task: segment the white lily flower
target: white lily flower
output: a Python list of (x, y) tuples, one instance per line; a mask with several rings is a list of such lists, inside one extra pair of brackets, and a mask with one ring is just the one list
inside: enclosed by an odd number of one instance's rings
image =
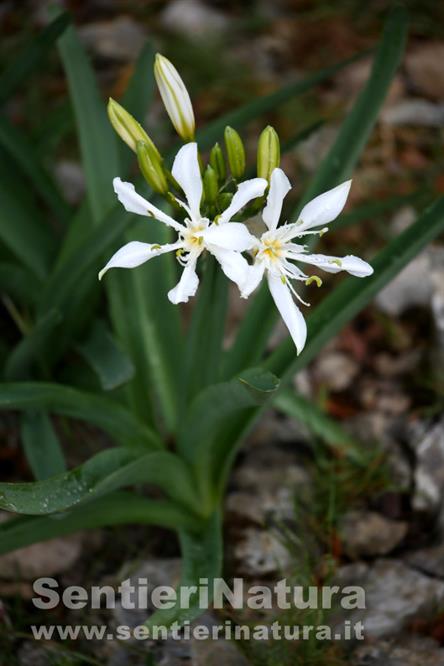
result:
[(295, 344), (298, 354), (303, 350), (306, 341), (307, 329), (304, 317), (294, 301), (292, 295), (306, 305), (298, 295), (290, 281), (295, 280), (309, 283), (315, 280), (320, 287), (321, 281), (319, 277), (307, 275), (292, 262), (298, 262), (315, 265), (330, 273), (335, 273), (344, 270), (357, 277), (365, 277), (373, 274), (373, 269), (368, 263), (357, 257), (349, 255), (342, 258), (308, 253), (306, 246), (293, 241), (311, 234), (323, 234), (328, 228), (312, 230), (333, 221), (341, 212), (346, 202), (352, 181), (347, 181), (315, 198), (302, 209), (299, 220), (295, 223), (278, 226), (284, 199), (291, 187), (289, 180), (281, 168), (276, 168), (272, 173), (267, 202), (262, 214), (267, 229), (257, 241), (254, 251), (254, 262), (249, 271), (247, 280), (241, 289), (241, 296), (247, 298), (258, 285), (264, 276), (266, 276), (271, 294)]
[(263, 195), (267, 184), (266, 179), (256, 178), (241, 183), (228, 208), (213, 222), (201, 215), (200, 206), (203, 188), (198, 159), (197, 143), (188, 143), (178, 151), (171, 173), (184, 192), (187, 202), (177, 201), (186, 210), (187, 216), (184, 222), (178, 222), (146, 200), (136, 192), (133, 184), (124, 182), (119, 178), (115, 178), (113, 182), (114, 188), (119, 200), (128, 212), (153, 217), (178, 232), (178, 241), (163, 246), (135, 241), (127, 243), (114, 254), (99, 274), (99, 280), (111, 268), (134, 268), (156, 256), (172, 251), (176, 251), (178, 261), (184, 268), (179, 282), (168, 294), (169, 300), (173, 303), (187, 302), (196, 292), (199, 282), (196, 272), (196, 262), (205, 249), (215, 256), (226, 276), (238, 284), (240, 289), (245, 282), (249, 268), (248, 262), (240, 253), (253, 247), (256, 241), (244, 224), (230, 221), (249, 201)]

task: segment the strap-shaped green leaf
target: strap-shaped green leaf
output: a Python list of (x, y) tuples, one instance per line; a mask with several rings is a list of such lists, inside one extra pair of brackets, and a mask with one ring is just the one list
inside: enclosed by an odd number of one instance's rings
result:
[[(163, 298), (159, 300), (159, 293), (171, 289), (170, 270), (164, 271), (171, 261), (168, 257), (162, 262), (158, 260), (138, 270), (119, 274), (119, 283), (108, 276), (105, 282), (111, 304), (111, 312), (115, 331), (124, 343), (137, 370), (135, 377), (128, 387), (131, 406), (141, 418), (148, 422), (152, 420), (150, 406), (157, 392), (162, 416), (169, 430), (174, 427), (177, 410), (177, 372), (180, 361), (180, 324), (178, 311)], [(106, 114), (104, 105), (98, 93), (93, 73), (83, 48), (76, 35), (74, 29), (70, 28), (60, 41), (60, 49), (69, 85), (76, 116), (90, 203), (95, 225), (99, 225), (108, 211), (115, 207), (116, 200), (112, 187), (112, 179), (121, 172), (114, 134)], [(160, 223), (151, 221), (149, 231), (147, 219), (132, 226), (125, 236), (126, 242), (135, 238), (143, 242), (145, 234), (149, 236), (149, 242), (160, 243), (167, 233)], [(124, 226), (132, 219), (126, 215), (122, 218)]]
[(48, 415), (45, 411), (30, 411), (23, 414), (21, 420), (21, 437), (26, 457), (36, 480), (43, 480), (55, 475), (63, 473), (66, 469), (66, 465), (62, 449), (56, 433)]
[(107, 398), (75, 389), (64, 385), (39, 382), (19, 382), (0, 385), (0, 409), (19, 410), (42, 409), (92, 423), (103, 429), (117, 440), (129, 446), (140, 448), (163, 448), (163, 444), (159, 437), (156, 433), (136, 419), (133, 414), (116, 402)]
[(21, 169), (35, 189), (56, 216), (59, 222), (64, 222), (71, 211), (69, 206), (61, 195), (53, 179), (46, 170), (39, 157), (36, 153), (33, 145), (26, 135), (17, 128), (4, 117), (0, 117), (0, 144)]
[[(183, 530), (179, 533), (182, 556), (182, 568), (181, 579), (177, 590), (178, 599), (172, 609), (159, 609), (147, 620), (146, 624), (150, 630), (156, 626), (165, 626), (169, 627), (176, 622), (180, 625), (187, 621), (191, 621), (200, 616), (207, 609), (199, 607), (199, 595), (198, 591), (201, 579), (207, 579), (208, 588), (211, 593), (214, 579), (221, 576), (222, 564), (221, 518), (219, 513), (215, 513), (210, 518), (204, 528), (197, 532), (192, 532)], [(194, 586), (197, 592), (190, 595), (188, 607), (181, 607), (180, 600), (180, 587), (190, 588)]]
[[(35, 303), (38, 293), (40, 293), (42, 286), (39, 280), (33, 276), (31, 272), (18, 264), (11, 261), (2, 261), (0, 264), (0, 289), (2, 293), (11, 297), (13, 301), (17, 300), (22, 305), (30, 305)], [(30, 284), (33, 284), (34, 289), (30, 290)]]
[(204, 387), (211, 383), (219, 381), (219, 373), (222, 357), (222, 345), (225, 326), (225, 316), (228, 298), (228, 287), (227, 280), (213, 257), (208, 255), (205, 258), (204, 268), (202, 272), (201, 283), (187, 332), (186, 339), (184, 368), (181, 392), (181, 406), (184, 411), (189, 401)]
[(47, 276), (54, 257), (56, 242), (52, 231), (35, 204), (17, 173), (1, 151), (0, 160), (0, 240), (22, 265), (30, 271), (40, 280)]
[(169, 501), (153, 500), (130, 492), (119, 491), (99, 498), (66, 512), (49, 516), (25, 516), (17, 517), (2, 523), (0, 527), (0, 555), (35, 543), (70, 534), (81, 530), (129, 523), (158, 525), (173, 529), (199, 530), (200, 522), (189, 512), (184, 510), (175, 503)]
[(59, 40), (58, 45), (68, 83), (70, 98), (73, 105), (82, 156), (82, 163), (86, 178), (87, 194), (92, 214), (92, 223), (97, 224), (116, 202), (112, 188), (112, 180), (118, 173), (119, 167), (116, 141), (107, 117), (104, 104), (98, 91), (92, 67), (74, 28), (70, 26)]
[(363, 457), (359, 455), (359, 444), (340, 424), (326, 414), (315, 402), (304, 397), (290, 389), (285, 388), (278, 393), (273, 401), (273, 406), (285, 414), (305, 425), (311, 433), (320, 438), (337, 451), (341, 451), (350, 458), (361, 462)]
[(0, 103), (4, 102), (22, 83), (23, 81), (35, 71), (40, 68), (49, 53), (52, 49), (55, 42), (67, 27), (69, 23), (69, 14), (63, 13), (53, 21), (33, 39), (29, 41), (24, 51), (15, 58), (11, 64), (0, 76)]
[(178, 434), (178, 446), (180, 451), (191, 463), (196, 461), (204, 451), (210, 449), (209, 442), (216, 432), (219, 425), (227, 421), (233, 414), (257, 405), (265, 401), (279, 386), (279, 380), (270, 372), (258, 368), (245, 371), (242, 375), (229, 381), (209, 386), (196, 396), (190, 407), (186, 418), (182, 424)]
[(133, 364), (129, 358), (117, 343), (106, 324), (101, 320), (95, 320), (86, 340), (77, 345), (77, 349), (96, 374), (100, 382), (102, 388), (107, 391), (112, 390), (128, 382), (134, 375), (135, 369)]
[(202, 504), (202, 511), (208, 516), (214, 509), (216, 499), (214, 482), (227, 455), (227, 447), (217, 436), (227, 423), (236, 422), (253, 408), (263, 403), (279, 387), (279, 380), (272, 374), (261, 369), (251, 369), (231, 381), (209, 386), (199, 393), (191, 404), (178, 436), (178, 450), (193, 468), (196, 480), (197, 488)]
[(32, 366), (41, 359), (41, 354), (45, 348), (48, 336), (54, 332), (61, 320), (60, 312), (56, 310), (49, 310), (46, 315), (37, 321), (33, 329), (24, 337), (20, 341), (14, 348), (8, 357), (5, 365), (4, 376), (6, 381), (14, 381), (30, 378)]
[(182, 505), (194, 507), (198, 506), (196, 494), (193, 489), (189, 472), (181, 459), (172, 453), (164, 451), (154, 452), (140, 456), (126, 448), (112, 448), (97, 454), (75, 469), (41, 481), (22, 483), (0, 483), (0, 508), (29, 515), (44, 515), (64, 511), (93, 498), (113, 491), (125, 486), (143, 483), (155, 484), (165, 492), (171, 499), (179, 501)]

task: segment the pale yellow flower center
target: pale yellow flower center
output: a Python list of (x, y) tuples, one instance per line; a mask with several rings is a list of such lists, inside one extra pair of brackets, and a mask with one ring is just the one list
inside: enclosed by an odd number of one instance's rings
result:
[(187, 231), (183, 234), (185, 242), (189, 249), (198, 249), (203, 243), (203, 238), (198, 234), (205, 229), (205, 224), (198, 224), (188, 227)]
[(261, 252), (271, 260), (280, 259), (282, 255), (283, 245), (279, 240), (275, 239), (268, 239), (263, 242), (264, 249)]

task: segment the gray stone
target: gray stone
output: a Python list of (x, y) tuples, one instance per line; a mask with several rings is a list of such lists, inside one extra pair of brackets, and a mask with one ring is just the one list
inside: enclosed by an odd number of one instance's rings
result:
[(187, 35), (190, 38), (203, 37), (211, 33), (218, 32), (225, 29), (228, 24), (228, 19), (222, 12), (197, 0), (174, 0), (166, 6), (161, 15), (161, 22), (165, 28), (173, 32)]
[(441, 507), (444, 497), (444, 419), (441, 419), (438, 423), (427, 429), (424, 435), (420, 436), (412, 441), (411, 443), (416, 455), (417, 462), (414, 474), (415, 489), (412, 503), (415, 509), (430, 512), (436, 511)]
[[(302, 465), (297, 464), (294, 457), (280, 450), (274, 444), (274, 449), (264, 446), (257, 446), (253, 445), (243, 462), (235, 471), (233, 475), (233, 480), (237, 490), (228, 494), (227, 501), (227, 509), (232, 513), (262, 525), (269, 517), (275, 521), (290, 520), (294, 518), (294, 503), (295, 493), (300, 498), (308, 499), (311, 495), (312, 482), (308, 472)], [(290, 419), (278, 419), (282, 423), (289, 423)], [(276, 431), (273, 426), (272, 442), (276, 435)], [(265, 432), (271, 433), (264, 424)], [(294, 434), (289, 440), (295, 442)], [(261, 438), (265, 435), (262, 431)]]
[(129, 576), (124, 572), (119, 574), (119, 580), (130, 579), (130, 583), (137, 589), (134, 598), (137, 599), (137, 590), (141, 579), (146, 579), (146, 585), (148, 593), (148, 604), (147, 608), (139, 608), (129, 609), (123, 608), (121, 601), (117, 601), (115, 609), (113, 611), (117, 624), (127, 625), (133, 627), (144, 623), (149, 615), (151, 615), (155, 609), (150, 603), (150, 596), (153, 589), (158, 586), (165, 585), (176, 587), (180, 579), (181, 561), (178, 557), (169, 559), (154, 559), (147, 561), (140, 565)]
[(433, 271), (431, 277), (433, 287), (433, 291), (431, 299), (431, 307), (433, 318), (435, 333), (432, 349), (430, 351), (430, 365), (434, 368), (435, 374), (438, 377), (444, 373), (444, 264), (440, 267), (436, 267)]
[(270, 531), (260, 530), (253, 528), (247, 528), (243, 533), (243, 538), (234, 548), (234, 555), (238, 562), (238, 566), (239, 572), (252, 577), (266, 575), (277, 572), (285, 572), (289, 567), (292, 561), (291, 555), (288, 550), (280, 540)]
[(101, 21), (85, 25), (79, 28), (79, 35), (84, 44), (94, 53), (102, 57), (120, 61), (126, 61), (135, 60), (143, 47), (146, 40), (146, 34), (141, 24), (128, 16), (120, 16), (115, 19), (108, 21)]
[(438, 643), (430, 638), (415, 636), (409, 637), (402, 637), (396, 641), (396, 644), (387, 640), (381, 641), (368, 645), (361, 646), (354, 651), (351, 662), (352, 666), (444, 666), (444, 649), (440, 648)]
[(334, 391), (341, 391), (348, 388), (356, 377), (359, 371), (359, 365), (350, 356), (340, 351), (330, 350), (320, 355), (317, 359), (314, 366), (314, 377), (317, 382), (324, 384), (330, 389)]
[(382, 114), (381, 119), (384, 124), (394, 126), (401, 126), (406, 125), (424, 127), (440, 127), (444, 126), (444, 104), (435, 104), (427, 100), (419, 99), (407, 99), (385, 110)]
[(364, 634), (366, 639), (381, 638), (398, 634), (415, 618), (423, 619), (435, 615), (444, 600), (444, 583), (431, 579), (406, 565), (400, 561), (392, 559), (379, 559), (366, 571), (362, 569), (356, 571), (356, 578), (353, 583), (349, 580), (348, 584), (361, 585), (365, 588), (366, 604), (365, 610), (352, 611), (348, 618), (353, 622), (362, 621), (364, 625)]
[(442, 75), (442, 63), (444, 60), (444, 41), (434, 42), (427, 41), (413, 49), (406, 55), (405, 66), (407, 74), (414, 89), (418, 92), (436, 100), (444, 100), (444, 81)]
[(296, 154), (304, 168), (313, 173), (319, 166), (320, 162), (334, 143), (338, 132), (337, 128), (328, 125), (321, 128), (298, 146), (296, 150)]
[(50, 656), (47, 650), (43, 647), (31, 641), (25, 641), (18, 650), (18, 659), (20, 666), (48, 666)]
[(376, 298), (376, 303), (381, 310), (388, 314), (397, 316), (410, 306), (425, 306), (430, 305), (433, 294), (435, 290), (434, 277), (435, 272), (441, 270), (444, 263), (444, 249), (437, 247), (429, 247), (406, 266), (391, 283), (380, 292)]
[(429, 575), (444, 579), (444, 543), (441, 544), (424, 548), (408, 553), (405, 560), (409, 565)]
[[(216, 640), (209, 638), (204, 640), (199, 640), (193, 639), (191, 642), (191, 650), (193, 666), (206, 666), (220, 664), (224, 666), (248, 666), (249, 662), (237, 648), (235, 642), (220, 638)], [(207, 627), (210, 633), (213, 626), (219, 626), (223, 623), (215, 618), (208, 612), (197, 621), (199, 625)]]
[(391, 481), (399, 490), (410, 491), (413, 472), (407, 455), (397, 440), (397, 432), (399, 428), (399, 416), (378, 411), (372, 408), (369, 412), (360, 414), (344, 423), (348, 429), (362, 445), (373, 450), (375, 446), (379, 446), (381, 451), (385, 456), (385, 461), (388, 467)]
[(375, 512), (367, 511), (352, 510), (345, 514), (339, 526), (339, 531), (344, 551), (348, 556), (354, 559), (361, 557), (379, 556), (388, 554), (402, 541), (408, 530), (407, 522), (391, 520)]
[(50, 576), (62, 573), (72, 568), (81, 555), (84, 538), (80, 533), (68, 536), (57, 538), (47, 541), (34, 544), (0, 556), (0, 577), (7, 580), (26, 580), (31, 581), (42, 576)]

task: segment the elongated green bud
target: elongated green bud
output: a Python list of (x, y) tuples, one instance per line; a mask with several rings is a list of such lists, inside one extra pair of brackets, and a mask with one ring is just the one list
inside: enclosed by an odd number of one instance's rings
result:
[(155, 58), (154, 71), (156, 80), (164, 105), (172, 123), (178, 134), (183, 140), (188, 142), (194, 140), (195, 126), (195, 121), (194, 114), (189, 94), (183, 81), (173, 64), (166, 58), (158, 53)]
[(220, 183), (223, 183), (226, 179), (226, 166), (224, 156), (221, 148), (219, 144), (220, 143), (216, 143), (211, 150), (209, 160), (209, 162), (216, 174)]
[(148, 135), (139, 123), (135, 120), (133, 116), (124, 109), (121, 105), (110, 97), (107, 109), (110, 122), (117, 133), (130, 148), (137, 153), (136, 145), (139, 140), (151, 146), (152, 150), (156, 153), (158, 159), (161, 159), (160, 153)]
[(225, 129), (224, 136), (230, 170), (232, 175), (236, 180), (240, 179), (244, 175), (246, 163), (244, 146), (241, 138), (237, 131), (228, 126)]
[(161, 161), (152, 149), (150, 145), (142, 141), (138, 141), (136, 146), (138, 162), (141, 171), (146, 180), (153, 190), (164, 195), (168, 192), (168, 185)]
[(219, 192), (218, 179), (215, 171), (211, 165), (208, 165), (205, 170), (203, 178), (203, 184), (205, 196), (205, 199), (208, 204), (214, 204), (216, 201)]
[(262, 132), (259, 138), (257, 154), (257, 176), (265, 179), (270, 182), (271, 175), (274, 169), (280, 166), (280, 144), (278, 135), (272, 126), (267, 126)]
[(217, 200), (217, 207), (220, 213), (222, 213), (230, 204), (234, 194), (227, 192), (220, 194)]

